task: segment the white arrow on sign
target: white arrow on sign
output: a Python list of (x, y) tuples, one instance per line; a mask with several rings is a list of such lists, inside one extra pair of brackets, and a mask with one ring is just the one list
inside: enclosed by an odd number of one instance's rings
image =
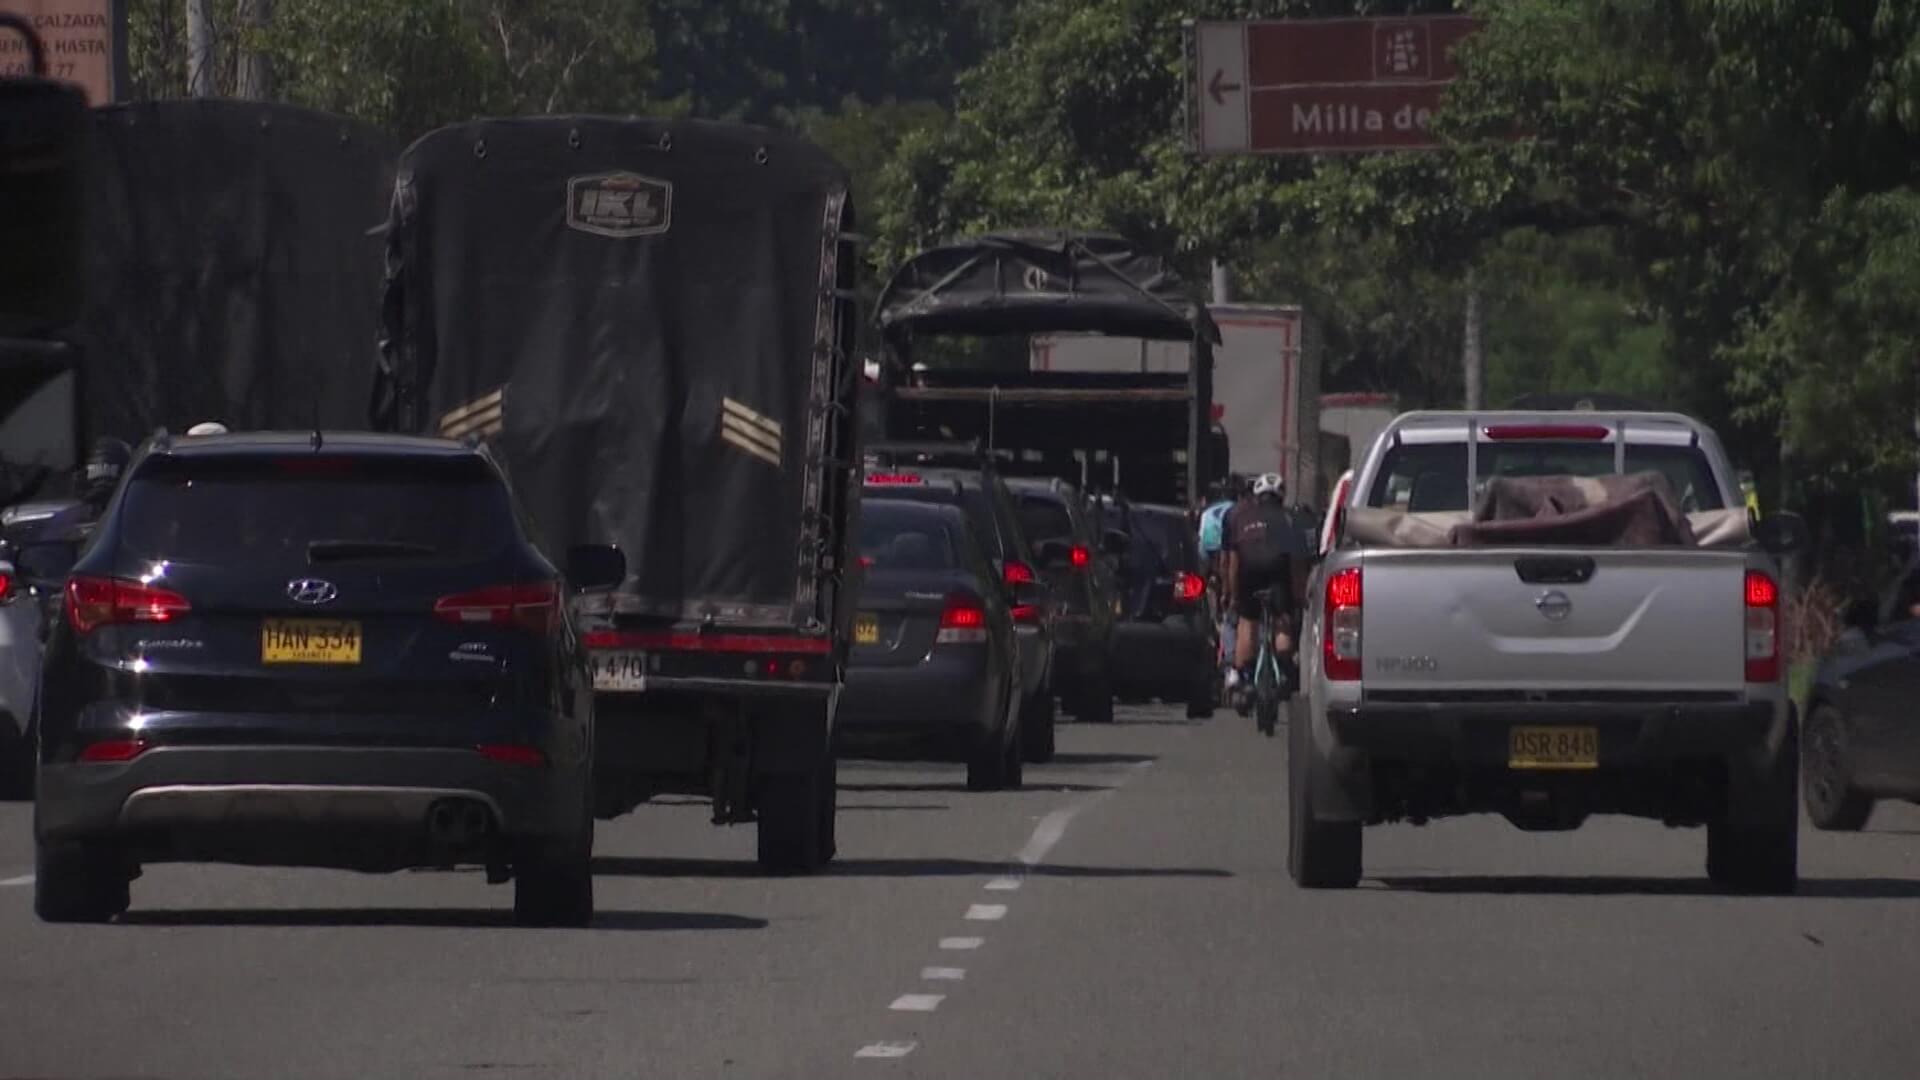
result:
[(1245, 88), (1247, 80), (1247, 48), (1245, 23), (1240, 22), (1202, 22), (1195, 25), (1195, 100), (1199, 113), (1197, 150), (1202, 153), (1230, 153), (1247, 151), (1251, 146), (1248, 98)]

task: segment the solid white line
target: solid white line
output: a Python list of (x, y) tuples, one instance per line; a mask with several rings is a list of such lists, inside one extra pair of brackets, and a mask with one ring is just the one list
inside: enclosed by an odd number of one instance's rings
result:
[(1007, 906), (998, 904), (972, 904), (968, 909), (965, 918), (974, 921), (996, 921), (1002, 919), (1007, 913)]
[(0, 887), (19, 886), (23, 886), (28, 885), (34, 882), (35, 878), (34, 874), (28, 874), (11, 878), (0, 879)]
[(922, 980), (937, 981), (959, 981), (965, 979), (965, 969), (952, 967), (927, 967), (922, 969), (921, 976)]
[(895, 999), (889, 1008), (894, 1011), (927, 1012), (935, 1011), (943, 1000), (945, 995), (937, 994), (905, 994)]
[(908, 1042), (879, 1042), (866, 1045), (856, 1052), (855, 1058), (877, 1058), (884, 1059), (905, 1058), (917, 1048), (917, 1042)]
[(1022, 884), (1022, 879), (1015, 877), (999, 877), (989, 881), (984, 887), (990, 891), (1011, 891), (1018, 890)]
[(984, 938), (974, 937), (951, 937), (940, 939), (939, 948), (943, 950), (972, 950), (980, 948), (984, 942)]

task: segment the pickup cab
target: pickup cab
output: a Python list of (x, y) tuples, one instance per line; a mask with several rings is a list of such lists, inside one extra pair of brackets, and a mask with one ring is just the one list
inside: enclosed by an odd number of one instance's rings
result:
[[(1364, 826), (1494, 812), (1526, 830), (1572, 830), (1594, 813), (1624, 814), (1707, 829), (1707, 875), (1719, 885), (1757, 892), (1791, 892), (1797, 877), (1798, 724), (1782, 681), (1779, 552), (1792, 545), (1792, 529), (1750, 523), (1721, 443), (1709, 428), (1684, 416), (1664, 413), (1422, 413), (1400, 415), (1379, 435), (1334, 511), (1331, 545), (1315, 572), (1301, 638), (1302, 692), (1292, 704), (1289, 738), (1290, 873), (1302, 887), (1351, 887), (1361, 875)], [(1769, 551), (1755, 536), (1781, 537)]]

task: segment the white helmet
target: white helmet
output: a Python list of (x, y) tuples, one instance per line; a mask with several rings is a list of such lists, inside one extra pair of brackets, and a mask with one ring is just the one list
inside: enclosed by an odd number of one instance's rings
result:
[(1285, 497), (1285, 482), (1283, 477), (1277, 473), (1270, 472), (1261, 475), (1255, 480), (1252, 486), (1252, 493), (1255, 498), (1266, 495), (1273, 495), (1277, 497)]
[(188, 430), (187, 435), (193, 437), (228, 434), (228, 427), (216, 421), (208, 421), (196, 424)]

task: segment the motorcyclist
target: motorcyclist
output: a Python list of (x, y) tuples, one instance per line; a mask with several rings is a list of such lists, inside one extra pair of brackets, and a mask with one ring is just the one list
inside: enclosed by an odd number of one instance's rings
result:
[[(1256, 625), (1264, 615), (1258, 593), (1267, 589), (1274, 616), (1273, 650), (1276, 658), (1289, 665), (1294, 649), (1294, 625), (1311, 556), (1285, 505), (1286, 489), (1284, 478), (1276, 473), (1266, 473), (1254, 480), (1251, 497), (1232, 509), (1225, 538), (1227, 588), (1233, 612), (1242, 620)], [(1235, 642), (1234, 669), (1228, 676), (1229, 691), (1250, 685), (1258, 640), (1255, 634), (1240, 634)]]

